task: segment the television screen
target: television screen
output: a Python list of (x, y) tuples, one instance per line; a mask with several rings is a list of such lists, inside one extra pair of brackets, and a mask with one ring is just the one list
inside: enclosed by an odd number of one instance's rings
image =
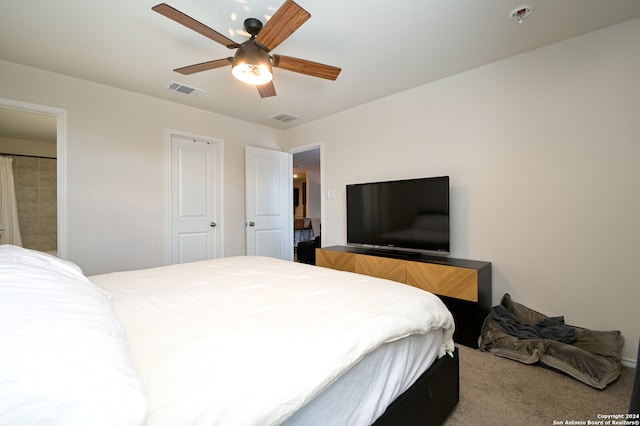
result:
[(360, 245), (402, 250), (411, 250), (441, 254), (448, 254), (450, 250), (449, 225), (449, 176), (346, 185), (347, 205), (347, 244)]

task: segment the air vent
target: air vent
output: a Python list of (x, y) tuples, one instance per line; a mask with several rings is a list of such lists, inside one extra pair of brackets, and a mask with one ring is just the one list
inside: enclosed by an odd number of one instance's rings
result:
[(288, 123), (298, 119), (302, 117), (287, 113), (279, 113), (275, 115), (270, 118), (276, 120), (286, 123)]
[(173, 81), (168, 84), (167, 89), (184, 94), (189, 96), (196, 97), (200, 96), (205, 91), (203, 90), (188, 86), (184, 84)]

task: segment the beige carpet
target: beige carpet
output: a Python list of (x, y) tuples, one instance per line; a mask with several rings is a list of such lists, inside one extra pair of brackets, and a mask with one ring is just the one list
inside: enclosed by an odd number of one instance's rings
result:
[(458, 345), (460, 357), (460, 402), (444, 424), (448, 426), (467, 425), (539, 425), (568, 424), (586, 424), (590, 421), (604, 420), (597, 415), (621, 414), (628, 412), (633, 384), (634, 369), (624, 367), (621, 376), (604, 390), (594, 389), (566, 375), (535, 365), (526, 365)]

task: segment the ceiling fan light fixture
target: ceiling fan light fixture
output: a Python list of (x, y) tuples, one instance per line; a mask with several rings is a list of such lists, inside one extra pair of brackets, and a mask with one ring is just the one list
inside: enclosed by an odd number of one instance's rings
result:
[(245, 83), (253, 85), (262, 85), (270, 82), (273, 77), (271, 60), (267, 52), (256, 45), (251, 41), (241, 46), (238, 49), (232, 63), (232, 75), (239, 80)]
[(232, 73), (235, 78), (245, 83), (253, 85), (261, 85), (272, 81), (272, 73), (267, 65), (243, 64), (238, 64), (232, 68)]

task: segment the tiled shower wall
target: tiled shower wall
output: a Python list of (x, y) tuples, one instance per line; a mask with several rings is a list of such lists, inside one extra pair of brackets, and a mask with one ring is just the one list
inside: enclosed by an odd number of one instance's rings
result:
[(24, 247), (41, 251), (55, 251), (57, 247), (57, 170), (56, 159), (13, 156), (13, 168), (16, 190), (19, 224)]

